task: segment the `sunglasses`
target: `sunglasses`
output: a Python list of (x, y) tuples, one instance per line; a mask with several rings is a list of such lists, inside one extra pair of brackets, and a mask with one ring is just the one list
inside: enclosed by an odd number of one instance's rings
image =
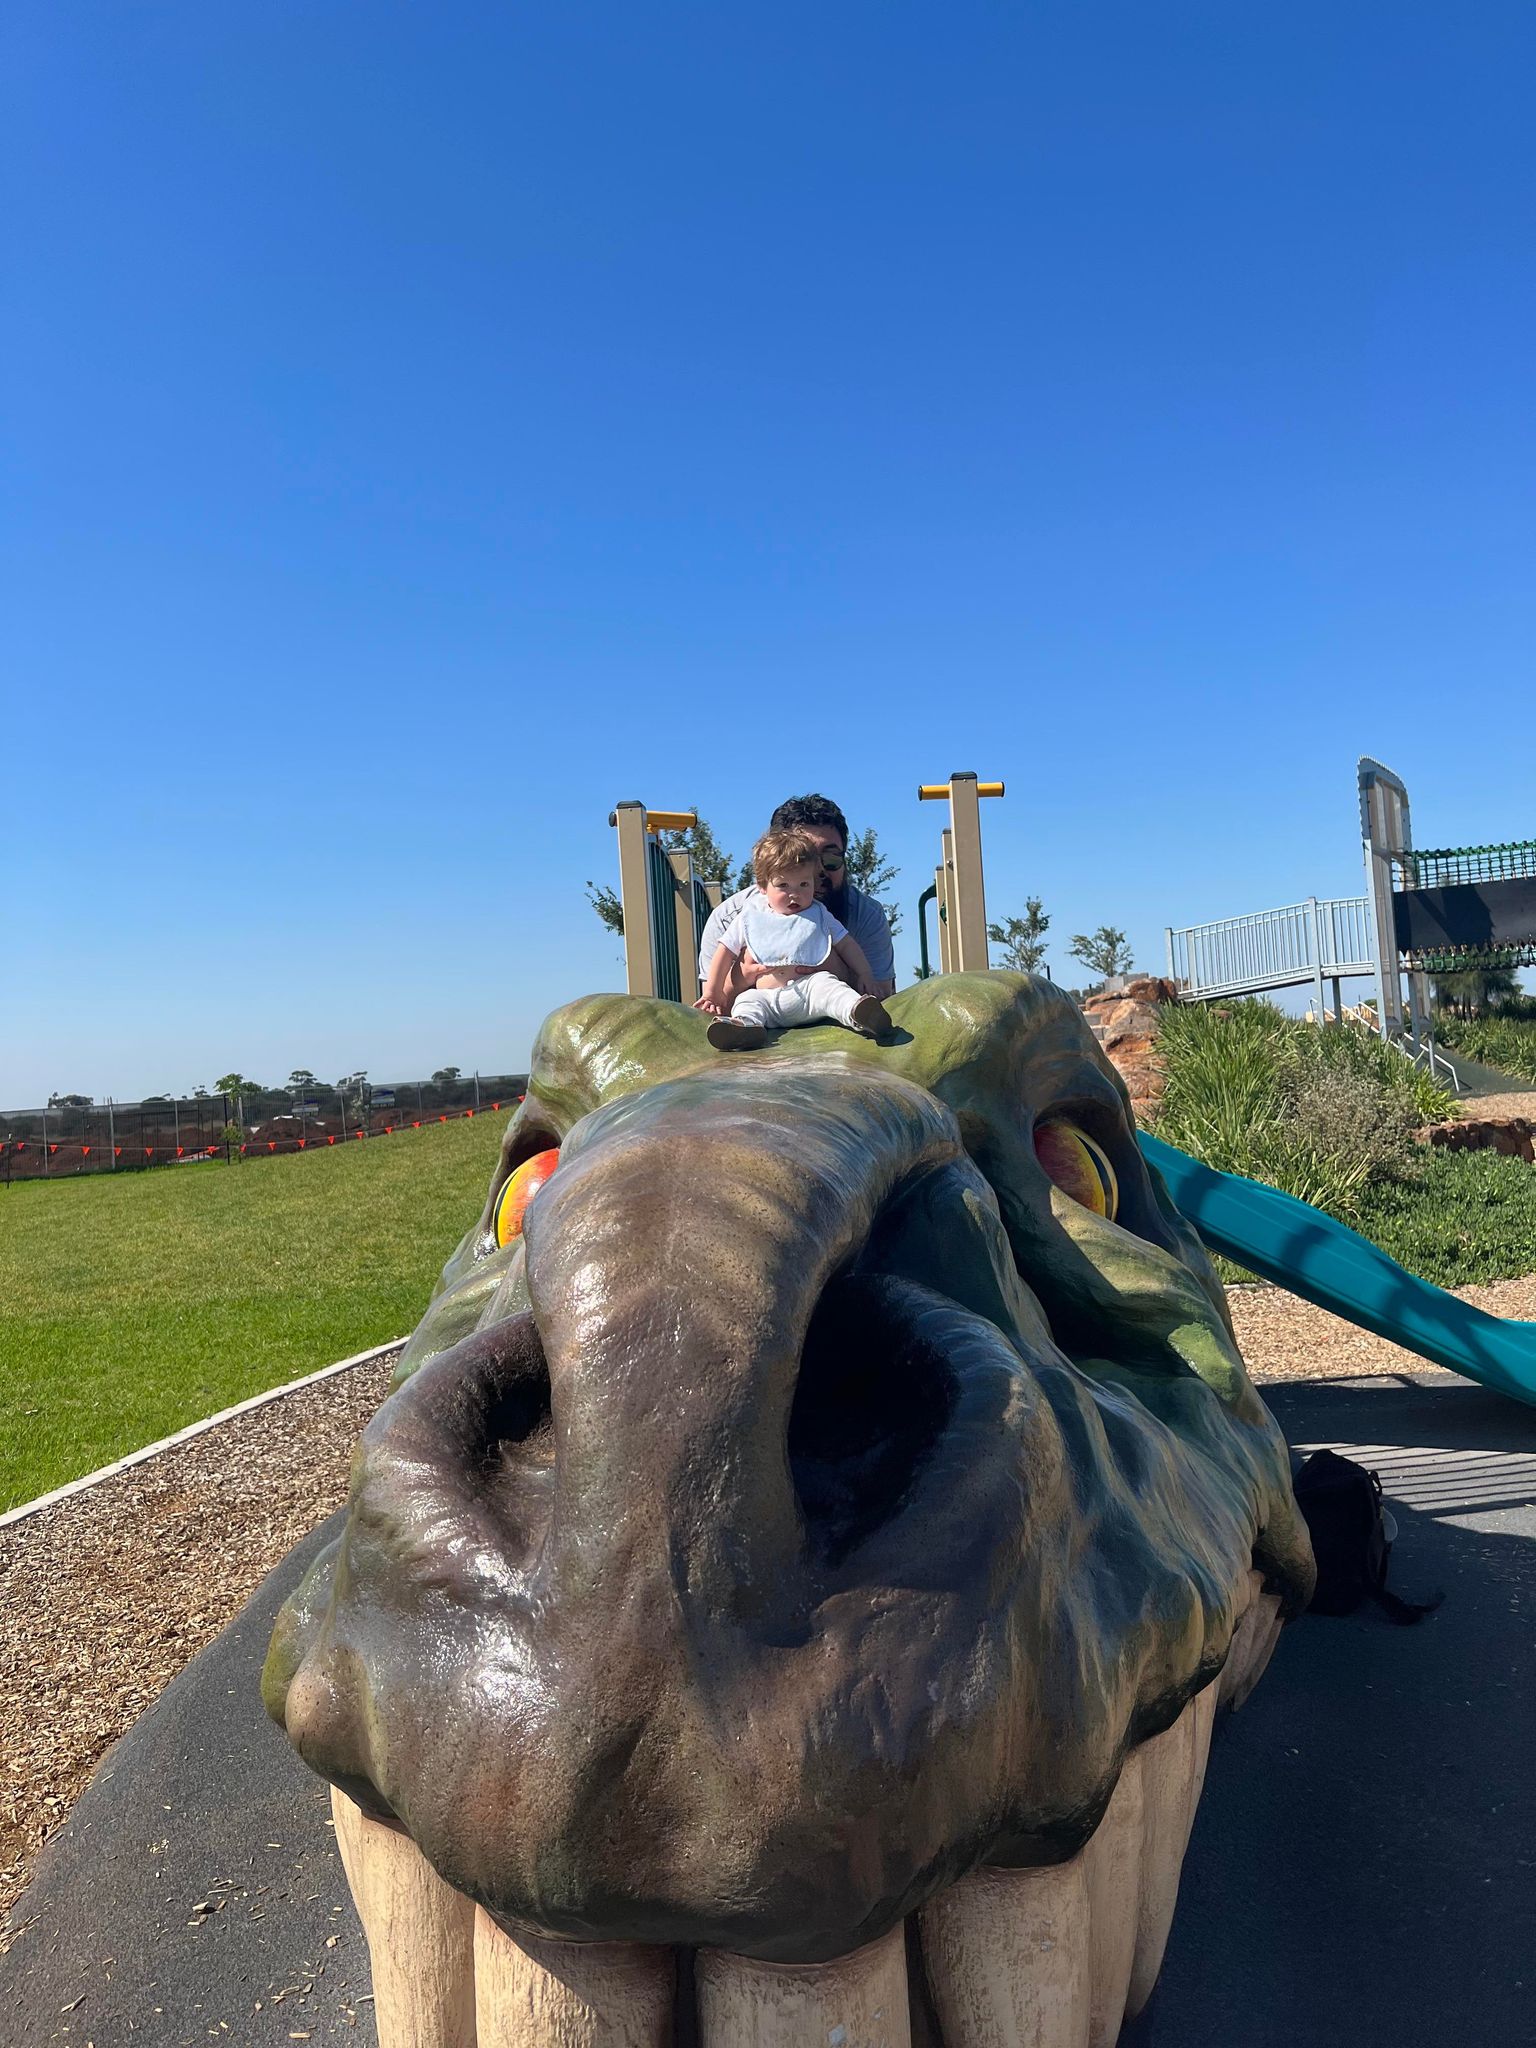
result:
[(818, 855), (820, 867), (824, 870), (830, 872), (836, 872), (844, 868), (846, 863), (844, 854), (832, 849), (825, 849)]

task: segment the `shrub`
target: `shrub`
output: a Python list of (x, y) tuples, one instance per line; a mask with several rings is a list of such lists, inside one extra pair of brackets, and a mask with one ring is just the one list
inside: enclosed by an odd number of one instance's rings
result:
[(1444, 1048), (1536, 1085), (1536, 1004), (1521, 1003), (1517, 1013), (1466, 1020), (1442, 1014), (1435, 1021), (1436, 1038)]
[(1536, 1273), (1536, 1171), (1520, 1160), (1485, 1151), (1459, 1152), (1428, 1150), (1414, 1183), (1380, 1182), (1364, 1189), (1356, 1226), (1412, 1273), (1445, 1288)]
[(1157, 1057), (1167, 1085), (1154, 1122), (1157, 1134), (1216, 1168), (1265, 1182), (1353, 1222), (1367, 1185), (1416, 1174), (1417, 1156), (1410, 1135), (1415, 1124), (1453, 1114), (1454, 1100), (1393, 1049), (1350, 1027), (1322, 1029), (1288, 1017), (1267, 1001), (1250, 1001), (1213, 1008), (1192, 1005), (1166, 1009), (1161, 1018)]

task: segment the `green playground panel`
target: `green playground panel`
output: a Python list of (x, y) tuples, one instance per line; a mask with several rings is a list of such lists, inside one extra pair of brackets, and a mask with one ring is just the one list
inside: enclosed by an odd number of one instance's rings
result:
[(1422, 1356), (1514, 1398), (1536, 1405), (1536, 1323), (1496, 1318), (1410, 1273), (1373, 1243), (1307, 1203), (1262, 1184), (1215, 1170), (1146, 1132), (1138, 1134), (1142, 1153), (1161, 1175), (1177, 1208), (1194, 1224), (1207, 1246), (1301, 1297)]

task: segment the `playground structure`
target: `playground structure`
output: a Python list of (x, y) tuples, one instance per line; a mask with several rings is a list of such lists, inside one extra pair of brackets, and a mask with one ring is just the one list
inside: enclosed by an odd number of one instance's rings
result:
[[(1169, 967), (1182, 1001), (1203, 1001), (1310, 984), (1318, 1020), (1325, 1020), (1324, 983), (1332, 981), (1333, 1015), (1342, 1015), (1340, 980), (1374, 975), (1379, 1029), (1454, 1085), (1454, 1066), (1433, 1046), (1427, 976), (1458, 966), (1536, 962), (1536, 843), (1415, 852), (1406, 789), (1394, 773), (1365, 756), (1359, 763), (1360, 823), (1370, 893), (1357, 898), (1320, 899), (1168, 933)], [(1211, 1248), (1296, 1294), (1435, 1362), (1520, 1400), (1536, 1403), (1536, 1324), (1494, 1318), (1405, 1271), (1367, 1240), (1321, 1212), (1261, 1184), (1219, 1173), (1143, 1132), (1140, 1145)], [(635, 803), (617, 806), (629, 993), (697, 992), (697, 933), (718, 898), (693, 880), (686, 855), (662, 851), (655, 834), (694, 823), (692, 812), (651, 812)], [(921, 976), (986, 970), (988, 962), (979, 799), (1003, 796), (1005, 785), (957, 772), (945, 783), (919, 785), (918, 799), (951, 805), (934, 880), (918, 904)], [(930, 900), (938, 904), (938, 966), (931, 965), (925, 913)], [(1407, 1019), (1398, 981), (1408, 981)]]
[(973, 772), (954, 772), (947, 783), (918, 785), (918, 801), (949, 801), (951, 822), (941, 832), (941, 851), (933, 885), (919, 898), (918, 923), (922, 978), (933, 972), (928, 946), (926, 907), (929, 901), (937, 901), (940, 972), (985, 971), (989, 963), (981, 842), (979, 799), (1004, 797), (1006, 787), (1001, 781), (981, 783)]
[(1182, 928), (1164, 928), (1168, 978), (1176, 984), (1182, 1003), (1273, 992), (1287, 987), (1311, 985), (1317, 1016), (1324, 1015), (1324, 983), (1331, 983), (1333, 1014), (1342, 1012), (1341, 980), (1371, 975), (1375, 965), (1367, 900), (1364, 896), (1348, 898), (1313, 898), (1273, 909)]
[[(722, 899), (721, 885), (698, 880), (687, 851), (664, 849), (659, 836), (663, 831), (685, 832), (698, 822), (695, 811), (650, 810), (637, 799), (617, 804), (608, 821), (617, 833), (627, 993), (692, 1004), (699, 994), (698, 953), (704, 926)], [(982, 798), (1001, 798), (1006, 791), (1003, 782), (980, 782), (974, 772), (954, 772), (946, 783), (919, 785), (918, 801), (949, 801), (950, 821), (941, 834), (941, 850), (934, 883), (920, 898), (918, 916), (923, 978), (931, 971), (925, 913), (928, 901), (938, 902), (940, 972), (981, 971), (989, 966), (979, 804)]]
[(720, 883), (704, 883), (695, 876), (688, 851), (664, 849), (658, 835), (664, 831), (684, 832), (698, 823), (696, 811), (652, 811), (636, 799), (617, 804), (608, 821), (617, 831), (627, 990), (630, 994), (692, 1004), (700, 992), (697, 968), (700, 937), (711, 913), (723, 898)]
[(1408, 794), (1401, 777), (1368, 756), (1356, 767), (1361, 836), (1367, 888), (1358, 898), (1321, 898), (1183, 928), (1165, 927), (1167, 970), (1182, 1002), (1201, 1002), (1311, 984), (1317, 1021), (1325, 1019), (1324, 984), (1331, 981), (1334, 1016), (1342, 1015), (1341, 980), (1369, 976), (1375, 984), (1377, 1029), (1454, 1082), (1454, 1066), (1434, 1046), (1430, 975), (1480, 967), (1510, 967), (1536, 964), (1536, 840), (1426, 851), (1414, 850)]
[(480, 1216), (450, 1261), (356, 1462), (347, 1531), (317, 1558), (279, 1616), (262, 1683), (268, 1710), (331, 1788), (338, 1844), (372, 1954), (375, 2015), (383, 2048), (652, 2048), (1002, 2042), (1109, 2048), (1157, 1982), (1218, 1705), (1241, 1705), (1315, 1580), (1282, 1435), (1248, 1381), (1195, 1232), (1301, 1293), (1519, 1398), (1536, 1399), (1532, 1330), (1465, 1311), (1308, 1206), (1205, 1167), (1137, 1130), (1072, 1001), (1037, 978), (986, 972), (977, 778), (954, 776), (939, 872), (942, 976), (897, 994), (887, 1041), (793, 1031), (746, 1059), (712, 1060), (704, 1021), (685, 1006), (704, 897), (657, 837), (691, 818), (620, 805), (629, 972), (651, 1000), (594, 995), (552, 1015)]
[[(272, 1637), (263, 1696), (308, 1765), (330, 1780), (338, 1844), (370, 1948), (382, 2048), (787, 2048), (1036, 2043), (1038, 2048), (1110, 2048), (1157, 1981), (1219, 1704), (1243, 1702), (1315, 1577), (1281, 1431), (1249, 1385), (1195, 1234), (1157, 1189), (1078, 1007), (1042, 979), (970, 970), (902, 990), (886, 1040), (807, 1028), (743, 1057), (712, 1058), (705, 1018), (678, 1002), (605, 994), (566, 1003), (548, 1018), (483, 1209), (450, 1261), (357, 1456), (348, 1521), (290, 1594)], [(508, 1200), (527, 1173), (543, 1175), (532, 1205)]]

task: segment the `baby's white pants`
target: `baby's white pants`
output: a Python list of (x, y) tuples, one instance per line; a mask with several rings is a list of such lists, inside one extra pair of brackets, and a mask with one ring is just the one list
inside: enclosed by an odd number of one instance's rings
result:
[(832, 1020), (854, 1029), (852, 1012), (861, 999), (858, 991), (827, 970), (821, 970), (798, 978), (783, 989), (749, 989), (737, 997), (731, 1009), (732, 1020), (773, 1029)]

